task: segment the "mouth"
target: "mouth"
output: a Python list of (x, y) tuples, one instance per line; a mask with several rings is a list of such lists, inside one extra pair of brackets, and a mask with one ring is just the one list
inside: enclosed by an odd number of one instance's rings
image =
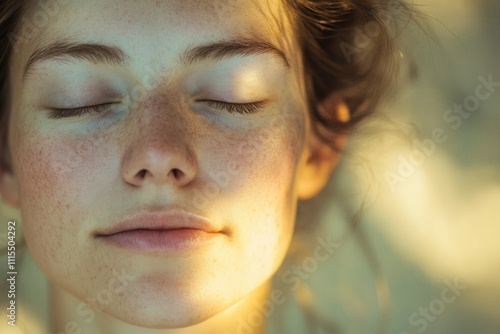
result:
[(124, 249), (138, 252), (155, 253), (163, 253), (185, 251), (197, 249), (207, 246), (224, 235), (223, 231), (208, 220), (199, 216), (183, 211), (173, 211), (165, 213), (141, 213), (120, 221), (108, 228), (94, 234), (96, 238), (110, 245)]

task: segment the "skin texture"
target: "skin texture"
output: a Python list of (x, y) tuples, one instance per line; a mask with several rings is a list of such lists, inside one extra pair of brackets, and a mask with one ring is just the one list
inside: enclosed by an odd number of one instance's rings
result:
[[(232, 2), (220, 12), (220, 2), (182, 1), (75, 1), (63, 6), (29, 43), (22, 43), (11, 59), (11, 82), (13, 102), (9, 127), (9, 147), (13, 164), (13, 173), (3, 173), (1, 184), (3, 198), (19, 205), (26, 241), (33, 257), (52, 283), (54, 305), (63, 319), (54, 319), (56, 329), (62, 330), (65, 322), (63, 310), (74, 310), (79, 300), (88, 302), (101, 311), (92, 324), (125, 333), (129, 325), (163, 329), (195, 326), (197, 333), (209, 332), (215, 328), (234, 330), (234, 316), (253, 307), (251, 301), (265, 298), (271, 277), (281, 263), (292, 238), (297, 200), (315, 195), (325, 185), (338, 156), (310, 134), (310, 122), (306, 107), (298, 47), (290, 34), (279, 33), (278, 25), (290, 26), (280, 5), (263, 0)], [(170, 209), (185, 210), (207, 218), (224, 231), (224, 235), (202, 249), (173, 254), (141, 254), (108, 245), (94, 237), (96, 233), (137, 212), (164, 211)], [(70, 58), (37, 62), (23, 81), (23, 68), (33, 51), (60, 38), (118, 46), (130, 57), (125, 64), (95, 63)], [(178, 58), (190, 46), (223, 40), (230, 37), (263, 39), (281, 49), (287, 56), (290, 66), (271, 54), (248, 55), (185, 65)], [(50, 109), (92, 105), (113, 101), (113, 111), (51, 120)], [(233, 114), (206, 104), (204, 98), (243, 103), (264, 101), (264, 107), (254, 114)], [(95, 297), (113, 281), (114, 272), (127, 272), (127, 285), (103, 305)], [(133, 90), (145, 86), (145, 93), (138, 99)], [(323, 107), (334, 112), (338, 106), (336, 101)], [(145, 80), (154, 81), (156, 85), (144, 85)], [(37, 12), (35, 6), (27, 15)]]

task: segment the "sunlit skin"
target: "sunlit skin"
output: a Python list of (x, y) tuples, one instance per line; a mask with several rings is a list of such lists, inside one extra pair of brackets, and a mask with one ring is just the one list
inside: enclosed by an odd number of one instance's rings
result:
[[(3, 198), (19, 207), (27, 244), (34, 259), (51, 282), (54, 312), (53, 331), (63, 331), (68, 318), (83, 300), (104, 311), (88, 324), (82, 321), (86, 332), (98, 333), (98, 327), (108, 333), (137, 333), (137, 326), (154, 329), (163, 329), (164, 333), (213, 333), (234, 332), (236, 315), (245, 315), (255, 300), (265, 299), (269, 291), (270, 279), (282, 262), (292, 238), (297, 200), (314, 196), (325, 184), (338, 156), (311, 134), (298, 47), (291, 28), (286, 39), (273, 21), (289, 26), (282, 4), (259, 1), (240, 1), (222, 15), (210, 1), (87, 1), (73, 1), (66, 5), (27, 44), (21, 44), (11, 58), (11, 89), (13, 99), (9, 127), (9, 144), (13, 173), (3, 173), (1, 182)], [(147, 254), (125, 250), (105, 243), (95, 236), (97, 232), (138, 212), (161, 212), (171, 209), (184, 210), (206, 218), (221, 229), (223, 235), (201, 249), (177, 253)], [(65, 37), (76, 43), (96, 43), (120, 48), (128, 57), (123, 64), (95, 62), (67, 57), (36, 62), (24, 78), (24, 66), (33, 52)], [(179, 59), (184, 51), (194, 46), (241, 38), (265, 41), (283, 52), (288, 63), (271, 52), (202, 60), (189, 65)], [(114, 294), (107, 305), (96, 304), (96, 297), (113, 279), (113, 271), (124, 272), (130, 277), (124, 290)], [(109, 109), (96, 113), (60, 118), (51, 117), (52, 109), (83, 107), (102, 103), (113, 103)], [(206, 100), (240, 103), (262, 102), (256, 112), (244, 114), (232, 113)], [(139, 98), (132, 92), (144, 84), (145, 77), (156, 82)], [(339, 100), (324, 104), (324, 110), (335, 112)]]

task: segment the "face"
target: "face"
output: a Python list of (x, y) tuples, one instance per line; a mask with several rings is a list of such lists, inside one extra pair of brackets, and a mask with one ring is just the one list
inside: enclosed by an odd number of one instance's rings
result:
[[(286, 35), (278, 26), (290, 27), (282, 5), (265, 1), (241, 1), (237, 4), (205, 1), (86, 1), (58, 5), (50, 20), (26, 43), (20, 43), (11, 60), (11, 82), (13, 102), (9, 126), (9, 146), (13, 167), (12, 177), (18, 188), (25, 239), (34, 259), (53, 283), (121, 320), (144, 327), (176, 327), (194, 324), (225, 310), (270, 278), (281, 263), (292, 237), (297, 199), (301, 194), (302, 184), (319, 183), (311, 178), (317, 165), (311, 158), (309, 123), (305, 100), (299, 51), (291, 30)], [(128, 283), (103, 305), (96, 296), (115, 281), (117, 273), (126, 273)], [(137, 231), (163, 224), (197, 224), (201, 221), (212, 230), (208, 233), (193, 228), (183, 231)], [(316, 172), (323, 184), (328, 177)], [(202, 219), (183, 219), (187, 215), (194, 215)], [(123, 221), (132, 232), (124, 232)]]

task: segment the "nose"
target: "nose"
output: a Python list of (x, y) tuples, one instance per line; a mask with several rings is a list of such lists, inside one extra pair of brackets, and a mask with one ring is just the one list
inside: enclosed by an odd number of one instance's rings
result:
[(189, 142), (189, 132), (187, 128), (187, 121), (175, 116), (167, 110), (147, 110), (138, 115), (137, 120), (130, 125), (132, 129), (124, 140), (127, 144), (121, 167), (122, 177), (129, 184), (138, 188), (148, 183), (152, 183), (156, 185), (164, 185), (169, 184), (178, 188), (185, 186), (195, 178), (197, 173), (197, 164), (194, 152)]

